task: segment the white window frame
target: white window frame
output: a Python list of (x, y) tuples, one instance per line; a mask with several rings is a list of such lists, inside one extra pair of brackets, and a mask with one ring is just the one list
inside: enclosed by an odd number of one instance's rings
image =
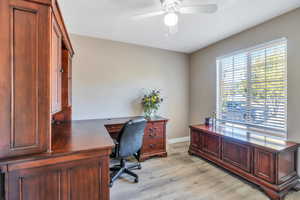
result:
[[(271, 136), (279, 137), (283, 139), (287, 139), (287, 122), (288, 116), (287, 112), (288, 92), (288, 75), (287, 71), (288, 63), (287, 59), (288, 55), (288, 39), (284, 37), (279, 39), (268, 42), (248, 48), (240, 50), (221, 56), (217, 57), (216, 59), (217, 77), (216, 82), (217, 88), (216, 93), (216, 110), (218, 121), (226, 123), (227, 122), (226, 121), (219, 119), (219, 114), (220, 108), (221, 102), (220, 104), (221, 99), (220, 94), (221, 90), (220, 86), (221, 76), (221, 67), (219, 63), (222, 59), (240, 54), (244, 53), (248, 54), (247, 56), (247, 68), (251, 68), (250, 67), (250, 63), (249, 65), (250, 60), (248, 55), (249, 55), (251, 51), (261, 48), (266, 48), (271, 45), (274, 44), (282, 42), (286, 43), (285, 54), (285, 62), (284, 60), (285, 68), (285, 79), (286, 83), (284, 89), (286, 99), (285, 104), (285, 117), (284, 121), (285, 125), (285, 130), (280, 132), (276, 130), (272, 130), (272, 128), (263, 128), (260, 126), (257, 127), (259, 131), (251, 130), (250, 132), (262, 133)], [(245, 124), (236, 122), (232, 122), (232, 126), (239, 127), (239, 125), (244, 128), (248, 129), (248, 126)], [(247, 74), (248, 78), (247, 77), (248, 83), (250, 79), (249, 76), (249, 69), (248, 70)], [(248, 90), (249, 92), (250, 85), (249, 83), (248, 86)]]

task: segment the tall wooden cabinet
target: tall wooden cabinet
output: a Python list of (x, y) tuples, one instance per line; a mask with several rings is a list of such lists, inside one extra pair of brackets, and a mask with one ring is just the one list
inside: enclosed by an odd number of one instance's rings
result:
[[(0, 108), (0, 124), (1, 130), (0, 134), (1, 138), (0, 145), (0, 159), (2, 158), (45, 152), (51, 150), (50, 144), (51, 132), (51, 120), (56, 118), (55, 114), (60, 113), (62, 120), (70, 120), (71, 107), (63, 107), (63, 99), (71, 99), (69, 94), (70, 88), (67, 88), (67, 92), (63, 93), (62, 84), (63, 80), (69, 82), (69, 77), (62, 77), (63, 69), (68, 67), (73, 55), (73, 50), (68, 36), (56, 0), (45, 0), (41, 1), (33, 0), (1, 0), (0, 5), (0, 37), (1, 41), (0, 54), (0, 95), (1, 99)], [(63, 52), (67, 52), (69, 61), (65, 63), (62, 62)], [(67, 84), (66, 87), (71, 87), (71, 84)]]
[(50, 8), (47, 6), (26, 1), (20, 0), (0, 0), (0, 25), (1, 29), (0, 34), (1, 43), (0, 52), (0, 96), (1, 100), (0, 107), (0, 139), (0, 158), (43, 152), (47, 151), (49, 147), (50, 121), (50, 112), (49, 108), (50, 104), (50, 78), (49, 74), (50, 68), (49, 45), (50, 41), (49, 32), (49, 26)]

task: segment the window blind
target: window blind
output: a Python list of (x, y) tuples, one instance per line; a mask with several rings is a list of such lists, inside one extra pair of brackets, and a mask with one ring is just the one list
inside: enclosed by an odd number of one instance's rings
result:
[(220, 121), (232, 125), (241, 126), (239, 127), (260, 131), (269, 132), (273, 134), (286, 136), (287, 104), (287, 39), (281, 39), (275, 41), (229, 55), (217, 59), (218, 78), (217, 83), (218, 87), (217, 102), (217, 116)]

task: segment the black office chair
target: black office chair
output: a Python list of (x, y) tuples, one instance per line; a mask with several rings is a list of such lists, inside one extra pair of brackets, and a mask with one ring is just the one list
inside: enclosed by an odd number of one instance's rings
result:
[(120, 159), (120, 164), (114, 166), (110, 168), (111, 174), (110, 187), (112, 187), (113, 183), (121, 174), (125, 173), (134, 177), (136, 184), (138, 181), (138, 175), (132, 172), (131, 170), (136, 169), (141, 169), (141, 165), (139, 162), (129, 165), (126, 164), (126, 160), (125, 159), (131, 156), (134, 156), (138, 161), (138, 155), (143, 143), (144, 130), (146, 126), (147, 120), (146, 122), (145, 118), (141, 117), (133, 120), (128, 121), (124, 126), (120, 132), (119, 136), (115, 142), (116, 146), (114, 154), (113, 154), (115, 158)]

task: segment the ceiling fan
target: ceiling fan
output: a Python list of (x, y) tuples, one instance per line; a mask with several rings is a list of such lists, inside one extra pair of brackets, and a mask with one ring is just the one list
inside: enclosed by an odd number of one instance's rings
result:
[[(133, 16), (133, 19), (137, 20), (152, 17), (163, 15), (164, 15), (164, 23), (168, 28), (176, 27), (178, 23), (180, 14), (189, 14), (208, 13), (212, 13), (216, 12), (218, 8), (217, 4), (211, 4), (191, 5), (185, 5), (185, 0), (160, 0), (161, 2), (161, 10), (157, 11), (155, 11), (143, 14), (140, 14)], [(195, 2), (197, 1), (199, 0), (195, 0)], [(191, 0), (189, 0), (190, 3)]]

